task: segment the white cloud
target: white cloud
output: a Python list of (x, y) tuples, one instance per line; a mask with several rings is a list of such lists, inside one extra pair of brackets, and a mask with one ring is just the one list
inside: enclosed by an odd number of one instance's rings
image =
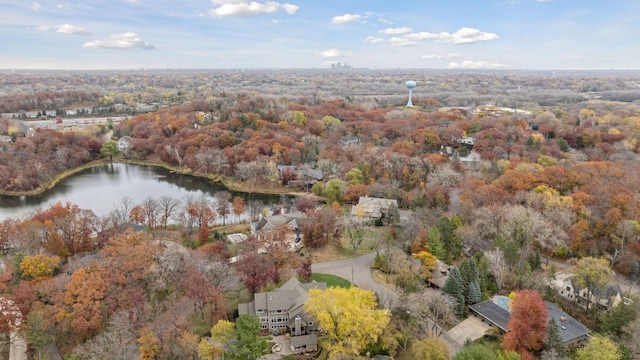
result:
[(209, 11), (210, 15), (219, 17), (230, 16), (250, 16), (260, 14), (276, 13), (279, 10), (283, 10), (290, 15), (296, 13), (299, 8), (299, 6), (287, 3), (283, 4), (273, 1), (260, 2), (254, 1), (249, 2), (240, 0), (211, 0), (214, 5), (221, 5)]
[(68, 24), (59, 25), (51, 26), (43, 25), (36, 28), (37, 30), (44, 31), (55, 31), (59, 33), (62, 33), (76, 35), (80, 35), (85, 36), (91, 34), (83, 28), (79, 26)]
[(490, 63), (482, 61), (465, 60), (459, 63), (455, 62), (451, 62), (448, 64), (448, 68), (455, 69), (491, 69), (504, 68), (508, 67), (508, 65), (497, 63)]
[(378, 31), (378, 33), (385, 35), (400, 35), (409, 33), (413, 30), (407, 27), (399, 27), (397, 28), (389, 28)]
[(90, 35), (90, 33), (83, 28), (78, 26), (67, 24), (62, 24), (64, 25), (59, 25), (55, 27), (57, 32), (62, 33), (77, 35)]
[(125, 0), (129, 3), (133, 4), (137, 4), (141, 1), (139, 0)]
[(364, 42), (366, 43), (370, 43), (372, 44), (384, 42), (386, 40), (383, 38), (376, 37), (370, 36), (369, 36), (365, 38)]
[(412, 40), (423, 40), (436, 39), (440, 38), (440, 34), (425, 32), (419, 32), (415, 33), (409, 33), (403, 36), (406, 38)]
[(30, 7), (31, 10), (37, 12), (39, 12), (42, 8), (42, 7), (38, 2), (34, 2)]
[(450, 34), (445, 32), (439, 34), (439, 37), (442, 41), (453, 44), (465, 44), (498, 39), (498, 35), (494, 33), (483, 32), (477, 29), (464, 27), (454, 33)]
[(280, 7), (286, 11), (284, 12), (286, 12), (291, 15), (295, 14), (299, 8), (299, 6), (286, 3), (288, 4), (281, 4)]
[(332, 18), (332, 23), (335, 24), (344, 24), (354, 22), (359, 20), (363, 17), (362, 16), (358, 14), (343, 14), (345, 15), (336, 16)]
[(450, 54), (426, 54), (421, 56), (422, 59), (451, 59), (460, 57), (460, 55), (452, 53), (448, 53)]
[(389, 41), (393, 46), (404, 47), (414, 46), (417, 45), (417, 42), (409, 40), (410, 39), (396, 37), (392, 37)]
[(339, 49), (334, 48), (332, 48), (316, 54), (316, 55), (320, 56), (324, 58), (331, 58), (340, 57), (344, 55), (338, 50)]
[(117, 34), (111, 35), (104, 39), (94, 40), (83, 44), (83, 47), (90, 48), (119, 49), (129, 49), (138, 48), (148, 50), (153, 50), (155, 47), (142, 39), (139, 35), (133, 32), (127, 32), (122, 34)]

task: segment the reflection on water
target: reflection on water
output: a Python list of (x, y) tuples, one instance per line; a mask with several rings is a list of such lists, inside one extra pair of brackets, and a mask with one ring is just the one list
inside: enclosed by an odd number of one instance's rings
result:
[(75, 204), (84, 209), (91, 209), (98, 215), (106, 215), (116, 207), (125, 196), (132, 199), (134, 204), (138, 204), (148, 197), (158, 199), (163, 196), (168, 196), (180, 199), (190, 196), (198, 196), (203, 195), (212, 198), (217, 191), (227, 190), (234, 196), (242, 196), (246, 201), (257, 200), (269, 205), (279, 201), (279, 197), (270, 195), (237, 193), (232, 192), (221, 186), (209, 183), (206, 179), (173, 173), (162, 168), (115, 163), (87, 169), (58, 183), (55, 187), (39, 195), (14, 197), (8, 196), (0, 196), (0, 220), (12, 217), (16, 217), (35, 210), (39, 208), (44, 209), (57, 202), (69, 202)]

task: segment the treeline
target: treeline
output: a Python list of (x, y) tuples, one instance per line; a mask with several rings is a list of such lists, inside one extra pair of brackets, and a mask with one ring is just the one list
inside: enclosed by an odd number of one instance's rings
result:
[(12, 95), (0, 96), (0, 113), (13, 113), (23, 111), (40, 110), (38, 111), (61, 109), (68, 106), (84, 102), (96, 102), (102, 97), (97, 93), (89, 93), (85, 91), (46, 91), (48, 92), (27, 93)]
[(55, 176), (67, 170), (76, 168), (100, 157), (100, 151), (104, 140), (91, 135), (79, 132), (60, 132), (52, 130), (38, 129), (30, 136), (17, 136), (17, 130), (12, 131), (16, 141), (12, 143), (3, 143), (0, 152), (0, 189), (7, 191), (21, 192), (36, 189), (49, 181)]

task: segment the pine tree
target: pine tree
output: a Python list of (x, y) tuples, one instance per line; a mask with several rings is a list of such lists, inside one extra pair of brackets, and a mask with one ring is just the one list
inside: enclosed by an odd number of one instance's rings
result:
[(455, 309), (456, 316), (460, 317), (464, 317), (465, 299), (462, 284), (462, 279), (459, 271), (457, 267), (453, 267), (446, 282), (442, 289), (442, 293), (447, 294), (453, 297), (457, 301), (457, 305)]
[(549, 359), (561, 359), (565, 358), (565, 350), (562, 338), (560, 334), (560, 328), (554, 317), (549, 322), (546, 331), (546, 346), (545, 346)]
[[(480, 281), (476, 262), (474, 258), (470, 258), (463, 261), (460, 266), (460, 271), (462, 282), (463, 294), (465, 295), (465, 299), (467, 303), (472, 304), (479, 302), (480, 298)], [(476, 294), (475, 290), (470, 289), (475, 282), (478, 289), (476, 298)], [(469, 296), (474, 295), (473, 299)]]
[(480, 286), (477, 281), (472, 281), (474, 282), (470, 283), (466, 290), (466, 295), (465, 297), (468, 304), (474, 304), (480, 302), (481, 298), (481, 293)]

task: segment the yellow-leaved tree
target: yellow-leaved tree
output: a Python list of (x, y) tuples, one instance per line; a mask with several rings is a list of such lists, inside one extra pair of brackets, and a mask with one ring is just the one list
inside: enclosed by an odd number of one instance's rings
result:
[(56, 256), (35, 255), (33, 256), (25, 256), (20, 264), (20, 269), (24, 277), (34, 279), (52, 277), (55, 270), (59, 267), (60, 258)]
[(391, 314), (385, 309), (379, 309), (375, 294), (371, 291), (353, 287), (348, 289), (335, 287), (324, 290), (314, 289), (309, 290), (308, 298), (304, 305), (305, 311), (316, 319), (320, 328), (326, 333), (327, 347), (330, 357), (340, 354), (358, 356), (367, 345), (378, 342), (383, 332), (389, 323)]

